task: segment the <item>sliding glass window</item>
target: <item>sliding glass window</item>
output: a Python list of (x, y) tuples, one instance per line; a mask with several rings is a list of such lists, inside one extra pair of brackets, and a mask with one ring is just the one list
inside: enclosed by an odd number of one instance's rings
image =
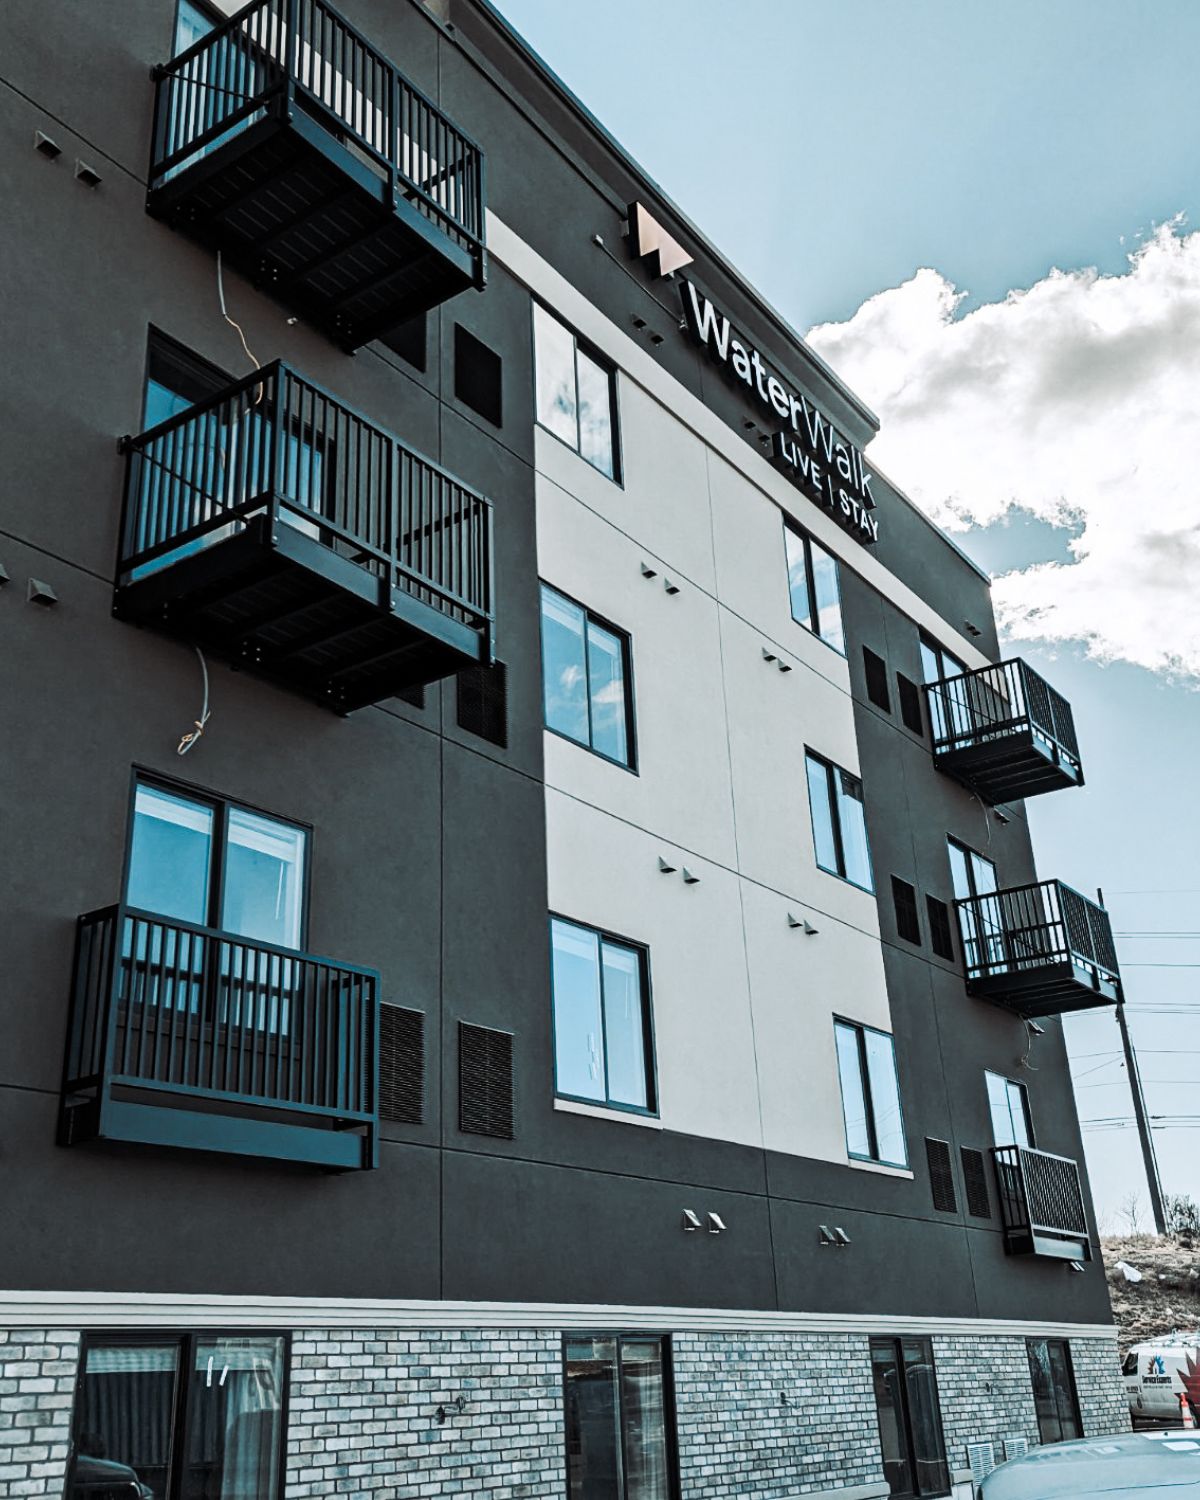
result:
[(839, 1020), (835, 1024), (835, 1039), (848, 1151), (851, 1158), (904, 1168), (908, 1161), (893, 1038), (888, 1034), (855, 1023)]
[(873, 891), (873, 880), (866, 826), (862, 783), (859, 779), (808, 750), (806, 754), (806, 769), (816, 862), (820, 868), (868, 891)]
[(638, 1335), (574, 1335), (564, 1338), (564, 1389), (568, 1500), (672, 1500), (678, 1491), (675, 1482), (675, 1437), (668, 1339)]
[(537, 302), (533, 304), (536, 421), (581, 455), (589, 464), (611, 479), (619, 480), (620, 472), (617, 438), (615, 372), (580, 344), (574, 333)]
[(629, 769), (634, 765), (630, 638), (557, 591), (543, 584), (541, 597), (543, 692), (546, 727)]
[(784, 529), (792, 616), (796, 622), (818, 636), (839, 653), (845, 655), (845, 636), (841, 613), (839, 569), (837, 559), (805, 533), (785, 522)]
[(552, 990), (556, 1093), (562, 1097), (646, 1114), (656, 1110), (650, 1001), (645, 949), (556, 916), (551, 922)]

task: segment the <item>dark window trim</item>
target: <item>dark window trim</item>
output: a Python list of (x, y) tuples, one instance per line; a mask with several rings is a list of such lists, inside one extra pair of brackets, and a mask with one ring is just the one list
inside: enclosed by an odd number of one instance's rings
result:
[(675, 1389), (673, 1336), (668, 1333), (628, 1329), (588, 1328), (562, 1334), (560, 1346), (561, 1387), (563, 1395), (564, 1435), (564, 1474), (569, 1485), (570, 1463), (570, 1431), (566, 1420), (567, 1370), (566, 1348), (569, 1339), (613, 1339), (616, 1343), (617, 1375), (616, 1394), (621, 1440), (621, 1471), (624, 1475), (627, 1440), (626, 1419), (621, 1387), (621, 1345), (626, 1340), (657, 1340), (662, 1348), (663, 1386), (663, 1422), (667, 1438), (668, 1468), (668, 1487), (671, 1500), (679, 1500), (680, 1486), (676, 1393)]
[[(807, 745), (803, 749), (806, 759), (810, 758), (825, 769), (827, 788), (838, 870), (831, 870), (821, 864), (816, 855), (816, 833), (813, 827), (814, 860), (818, 870), (841, 880), (856, 889), (875, 895), (873, 860), (870, 851), (869, 829), (867, 833), (867, 860), (872, 884), (863, 885), (846, 874), (846, 861), (834, 774), (842, 774), (856, 782), (861, 790), (865, 791), (863, 780), (854, 773), (847, 771)], [(806, 791), (811, 796), (807, 774), (805, 780)], [(865, 794), (863, 800), (865, 828)]]
[(787, 556), (786, 533), (790, 532), (801, 541), (804, 551), (807, 590), (809, 598), (810, 619), (815, 622), (819, 619), (812, 562), (812, 548), (815, 544), (827, 556), (831, 558), (836, 568), (838, 584), (838, 612), (842, 625), (843, 647), (839, 647), (828, 641), (820, 632), (816, 624), (808, 625), (797, 619), (791, 607), (791, 591), (789, 582), (789, 613), (793, 622), (844, 660), (848, 660), (845, 626), (841, 605), (842, 593), (841, 589), (842, 561), (838, 555), (816, 539), (782, 509), (780, 513), (784, 531), (784, 565), (787, 572)]
[(287, 1443), (289, 1427), (289, 1393), (291, 1374), (292, 1332), (277, 1328), (191, 1328), (184, 1330), (169, 1326), (164, 1328), (140, 1327), (134, 1330), (110, 1329), (84, 1330), (81, 1335), (70, 1430), (66, 1495), (72, 1492), (83, 1407), (82, 1397), (87, 1352), (91, 1347), (157, 1345), (175, 1342), (179, 1350), (170, 1423), (168, 1470), (168, 1493), (177, 1497), (181, 1488), (190, 1388), (194, 1361), (190, 1355), (198, 1341), (227, 1338), (277, 1338), (281, 1340), (283, 1357), (279, 1415), (278, 1488), (273, 1500), (282, 1500), (287, 1482)]
[[(645, 943), (580, 920), (561, 911), (551, 910), (546, 929), (551, 961), (550, 987), (551, 995), (551, 1038), (554, 1078), (554, 1098), (599, 1109), (652, 1118), (659, 1118), (659, 1097), (649, 947)], [(649, 1104), (646, 1108), (609, 1099), (607, 1068), (607, 1052), (605, 1047), (605, 1101), (600, 1101), (559, 1090), (557, 1076), (557, 1043), (556, 1014), (553, 975), (553, 924), (556, 920), (596, 935), (602, 944), (607, 941), (638, 953), (640, 962), (643, 1021), (643, 1043), (646, 1062), (646, 1081)], [(601, 1017), (602, 1033), (606, 1023), (603, 990), (601, 988)]]
[[(865, 1155), (851, 1151), (846, 1133), (847, 1153), (851, 1160), (861, 1161), (906, 1172), (913, 1171), (907, 1147), (907, 1134), (894, 1034), (835, 1013), (833, 1019), (835, 1030), (835, 1065), (838, 1069), (839, 1091), (841, 1091), (841, 1073), (837, 1062), (836, 1027), (840, 1025), (855, 1032), (860, 1074), (863, 1089), (868, 1134), (873, 1155)], [(904, 1143), (905, 1159), (903, 1163), (888, 1161), (879, 1156), (878, 1135), (875, 1117), (875, 1109), (868, 1069), (865, 1036), (867, 1032), (886, 1037), (891, 1044), (892, 1060), (896, 1081), (901, 1137)], [(843, 1127), (846, 1134), (845, 1110), (843, 1098)]]
[[(639, 776), (632, 634), (591, 609), (581, 601), (539, 576), (539, 632), (541, 627), (540, 610), (540, 590), (546, 589), (581, 610), (585, 618), (584, 663), (587, 680), (588, 738), (587, 744), (545, 722), (544, 643), (542, 648), (543, 692), (543, 729), (572, 745), (586, 750), (606, 762), (634, 775)], [(590, 686), (590, 661), (587, 650), (586, 625), (593, 623), (617, 637), (621, 644), (626, 687), (625, 702), (627, 761), (620, 760), (595, 747), (592, 741), (592, 706)]]
[(151, 362), (156, 353), (165, 359), (175, 359), (197, 384), (212, 387), (206, 394), (214, 395), (235, 382), (234, 377), (222, 368), (198, 353), (185, 343), (153, 324), (148, 324), (144, 355), (141, 408), (142, 428), (146, 428), (146, 396), (151, 375)]
[[(918, 628), (919, 642), (936, 657), (939, 675), (937, 681), (960, 675), (969, 669), (958, 657), (924, 629)], [(955, 670), (947, 671), (947, 656)], [(924, 671), (921, 678), (924, 679)]]
[(286, 818), (247, 801), (222, 795), (202, 786), (169, 777), (154, 769), (135, 764), (132, 768), (126, 820), (125, 846), (120, 887), (122, 903), (127, 900), (134, 827), (136, 793), (139, 785), (152, 786), (166, 793), (207, 805), (214, 813), (212, 839), (216, 856), (210, 874), (205, 926), (221, 929), (220, 916), (225, 884), (228, 846), (226, 836), (229, 810), (236, 808), (301, 831), (305, 834), (302, 877), (301, 930), (297, 952), (306, 952), (308, 947), (313, 855), (313, 829), (311, 824), (292, 818)]
[[(1019, 1088), (1030, 1149), (1037, 1149), (1037, 1139), (1034, 1128), (1028, 1088), (1024, 1081), (1011, 1078), (991, 1067), (985, 1069), (985, 1098), (987, 1098), (987, 1075), (992, 1076), (1002, 1080), (1008, 1086)], [(991, 1123), (991, 1109), (990, 1098), (988, 1098), (989, 1124)], [(1001, 1144), (993, 1140), (993, 1145)], [(994, 1138), (994, 1128), (992, 1132)]]
[[(622, 449), (622, 425), (620, 411), (620, 383), (618, 379), (619, 368), (610, 357), (579, 332), (542, 298), (530, 296), (530, 318), (532, 394), (532, 404), (535, 426), (552, 437), (602, 478), (624, 489), (624, 467)], [(610, 477), (583, 455), (578, 440), (578, 360), (574, 362), (576, 405), (577, 443), (573, 446), (538, 419), (537, 390), (537, 355), (535, 307), (540, 307), (573, 337), (576, 352), (581, 348), (586, 356), (606, 372), (609, 380), (613, 473)]]
[[(931, 1335), (871, 1335), (868, 1340), (870, 1358), (876, 1346), (887, 1346), (900, 1372), (906, 1371), (903, 1353), (904, 1341), (920, 1343), (927, 1347), (929, 1358), (928, 1362), (933, 1374), (937, 1426), (948, 1482), (945, 1488), (923, 1490), (916, 1483), (916, 1450), (906, 1381), (901, 1381), (902, 1403), (902, 1415), (906, 1448), (913, 1471), (914, 1490), (898, 1494), (897, 1500), (930, 1500), (952, 1495), (953, 1481), (941, 1410), (940, 1388), (937, 1383), (936, 1361)], [(877, 1425), (881, 1419), (876, 1401)]]
[[(978, 899), (981, 894), (977, 888), (971, 856), (982, 860), (991, 866), (994, 872), (998, 870), (996, 861), (953, 835), (947, 834), (946, 838), (947, 846), (953, 846), (966, 856), (965, 863), (971, 900)], [(954, 894), (953, 879), (953, 871), (951, 870), (950, 886), (951, 896), (950, 906), (953, 908), (959, 898)], [(997, 885), (999, 889), (999, 879), (997, 873)]]
[[(228, 19), (228, 15), (220, 10), (211, 0), (189, 0), (189, 3), (209, 20), (215, 30)], [(182, 7), (182, 0), (176, 0), (173, 12), (173, 18), (171, 58), (177, 55), (174, 48), (175, 39), (178, 35), (179, 18)]]
[[(1033, 1349), (1036, 1344), (1045, 1344), (1048, 1352), (1051, 1345), (1060, 1345), (1063, 1351), (1069, 1383), (1069, 1394), (1072, 1410), (1072, 1415), (1079, 1437), (1085, 1436), (1079, 1404), (1077, 1380), (1075, 1375), (1070, 1339), (1039, 1337), (1027, 1337), (1025, 1341), (1030, 1373), (1031, 1393), (1035, 1392)], [(1035, 1396), (1034, 1404), (1040, 1439), (1043, 1444), (1072, 1440), (1063, 1436), (1048, 1439), (1043, 1435), (1041, 1416), (1037, 1413)], [(1061, 1427), (1061, 1412), (1056, 1393), (1056, 1405), (1057, 1419)]]

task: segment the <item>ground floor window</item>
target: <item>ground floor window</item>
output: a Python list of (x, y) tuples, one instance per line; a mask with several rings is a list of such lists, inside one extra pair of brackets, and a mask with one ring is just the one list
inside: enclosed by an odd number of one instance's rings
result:
[(280, 1500), (286, 1343), (282, 1336), (192, 1334), (147, 1336), (88, 1336), (82, 1355), (74, 1425), (74, 1451), (69, 1500), (85, 1500), (98, 1494), (134, 1494), (135, 1480), (146, 1500)]
[(672, 1500), (675, 1494), (674, 1412), (672, 1407), (668, 1340), (658, 1337), (602, 1334), (564, 1338), (564, 1376), (567, 1455), (567, 1493), (570, 1500)]
[(942, 1428), (936, 1376), (931, 1341), (927, 1338), (876, 1338), (869, 1342), (884, 1469), (892, 1497), (949, 1496), (951, 1487)]
[(1040, 1441), (1044, 1444), (1081, 1438), (1083, 1434), (1068, 1341), (1052, 1339), (1028, 1339), (1027, 1346)]

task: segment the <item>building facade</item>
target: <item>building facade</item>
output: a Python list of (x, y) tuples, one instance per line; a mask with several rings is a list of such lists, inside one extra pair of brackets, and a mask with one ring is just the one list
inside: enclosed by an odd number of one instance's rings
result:
[(6, 225), (0, 605), (4, 713), (0, 1121), (0, 1494), (245, 1499), (478, 1494), (636, 1500), (967, 1494), (974, 1473), (1027, 1444), (1113, 1430), (1128, 1422), (1059, 1015), (1121, 998), (1107, 915), (1035, 868), (1023, 801), (1083, 780), (1070, 706), (1023, 664), (1000, 661), (986, 577), (869, 462), (875, 418), (633, 163), (484, 0), (263, 0), (219, 11), (194, 0), (136, 0), (123, 8), (11, 0), (0, 15)]

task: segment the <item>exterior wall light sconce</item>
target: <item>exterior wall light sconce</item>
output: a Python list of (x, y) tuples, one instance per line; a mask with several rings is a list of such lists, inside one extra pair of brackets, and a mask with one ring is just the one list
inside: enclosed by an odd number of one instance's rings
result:
[(89, 164), (77, 158), (75, 166), (75, 178), (86, 186), (93, 189), (99, 186), (102, 180), (100, 174)]
[(1, 562), (0, 564), (0, 588), (10, 582), (10, 576)]
[(969, 635), (973, 637), (979, 637), (982, 633), (981, 629), (970, 621), (964, 621), (964, 627)]
[(28, 581), (27, 588), (27, 602), (39, 604), (44, 607), (49, 607), (58, 603), (58, 596), (50, 584), (38, 579), (30, 577)]
[(682, 1216), (682, 1227), (685, 1232), (694, 1232), (698, 1230), (702, 1227), (702, 1223), (698, 1215), (693, 1211), (689, 1209), (684, 1209)]
[(650, 579), (657, 576), (657, 570), (649, 565), (644, 559), (640, 565), (640, 570), (643, 577)]
[(789, 912), (787, 916), (787, 920), (789, 928), (802, 930), (804, 934), (808, 936), (817, 935), (820, 930), (815, 927), (806, 919), (797, 918), (793, 913)]
[[(439, 1404), (435, 1413), (435, 1419), (439, 1425), (444, 1425), (448, 1418), (449, 1412), (446, 1404)], [(450, 1402), (449, 1406), (460, 1414), (464, 1412), (467, 1404), (466, 1398), (460, 1394)]]
[(778, 661), (777, 655), (771, 651), (768, 647), (764, 646), (762, 649), (762, 655), (765, 662), (770, 663)]
[(62, 149), (54, 140), (41, 130), (36, 130), (34, 134), (34, 149), (50, 160), (57, 159), (62, 153)]
[(682, 877), (685, 884), (692, 885), (700, 883), (701, 877), (688, 869), (688, 867), (682, 867)]
[(836, 1248), (842, 1248), (850, 1245), (851, 1239), (839, 1225), (831, 1227), (824, 1224), (819, 1224), (819, 1242), (821, 1246), (830, 1246)]
[(663, 582), (664, 589), (668, 595), (677, 595), (680, 591), (680, 586), (673, 582), (670, 578), (664, 577)]
[(1079, 1274), (1083, 1274), (1085, 1270), (1084, 1264), (1077, 1260), (1072, 1260), (1067, 1263), (1067, 1269), (1069, 1273)]
[(675, 873), (678, 867), (670, 863), (660, 855), (658, 859), (658, 867), (660, 872), (666, 874)]
[(719, 1214), (711, 1211), (707, 1213), (708, 1227), (709, 1234), (719, 1234), (726, 1231), (728, 1227), (722, 1219)]

